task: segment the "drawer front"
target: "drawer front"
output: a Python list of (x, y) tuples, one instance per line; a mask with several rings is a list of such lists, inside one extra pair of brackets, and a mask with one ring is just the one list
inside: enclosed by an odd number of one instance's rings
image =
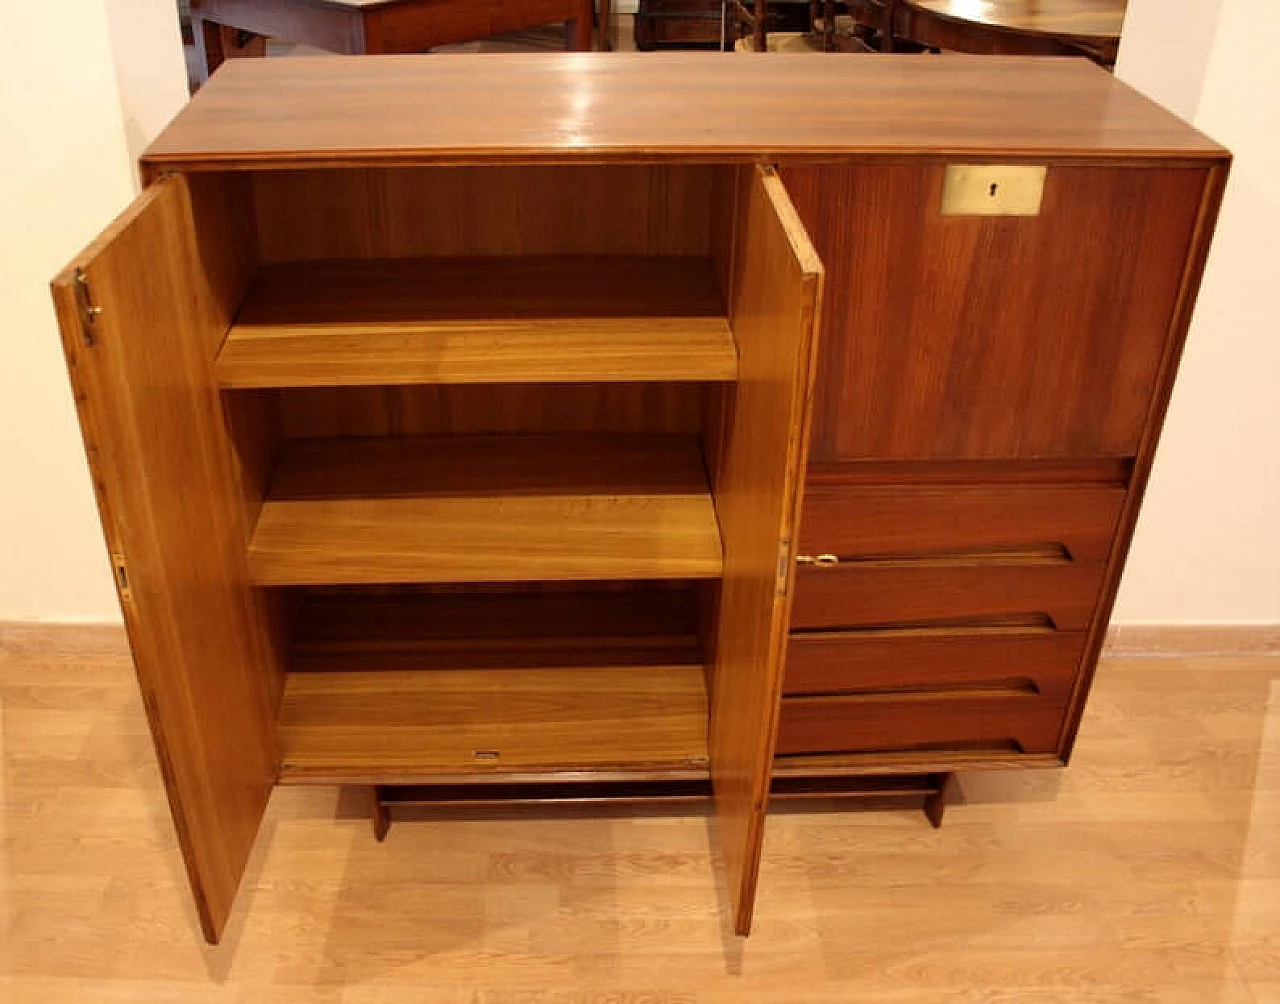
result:
[(805, 633), (791, 636), (783, 685), (785, 695), (814, 694), (1018, 682), (1051, 697), (1067, 697), (1083, 652), (1086, 636), (1082, 631), (975, 629), (911, 629)]
[(1054, 700), (1029, 690), (1009, 689), (969, 693), (892, 695), (877, 694), (840, 697), (792, 697), (783, 699), (777, 746), (778, 755), (818, 753), (854, 753), (901, 750), (929, 747), (939, 749), (1003, 748), (1028, 753), (1049, 753), (1055, 751), (1066, 708), (1066, 700)]
[(796, 576), (791, 627), (803, 629), (922, 625), (932, 622), (994, 620), (1012, 617), (1042, 618), (1060, 631), (1084, 631), (1091, 619), (1103, 573), (1103, 564), (1050, 558), (1045, 560), (993, 555), (959, 559), (852, 560), (833, 567), (800, 567)]
[(806, 489), (800, 533), (799, 553), (866, 557), (873, 556), (950, 553), (1032, 545), (1059, 545), (1076, 561), (1103, 561), (1107, 557), (1125, 494), (1122, 487), (998, 486), (855, 486), (810, 484)]

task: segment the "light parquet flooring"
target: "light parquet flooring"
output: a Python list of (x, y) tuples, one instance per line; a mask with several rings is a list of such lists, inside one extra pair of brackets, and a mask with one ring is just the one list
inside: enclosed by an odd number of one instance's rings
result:
[(770, 818), (754, 934), (747, 942), (732, 938), (712, 865), (707, 815), (576, 814), (531, 818), (520, 814), (396, 823), (382, 846), (372, 839), (363, 791), (291, 788), (276, 791), (224, 946), (212, 950), (200, 940), (123, 641), (115, 629), (56, 630), (0, 628), (0, 920), (0, 1000), (7, 1004), (232, 1002), (236, 1004), (704, 1004), (890, 1002), (1261, 1004), (1280, 1000), (1280, 659), (1114, 659), (1103, 663), (1072, 767), (1065, 772), (967, 774), (941, 831), (932, 831), (919, 811), (851, 812), (784, 809)]

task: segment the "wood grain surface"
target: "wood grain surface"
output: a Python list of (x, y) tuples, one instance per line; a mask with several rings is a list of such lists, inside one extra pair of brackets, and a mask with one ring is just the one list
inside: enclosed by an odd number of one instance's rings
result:
[(870, 694), (783, 698), (777, 743), (777, 754), (881, 752), (924, 746), (939, 750), (977, 744), (1011, 743), (1020, 753), (1049, 753), (1056, 747), (1066, 695), (1063, 687), (1052, 698), (1020, 687), (992, 688), (985, 692), (973, 690), (933, 691), (905, 694)]
[(434, 669), (428, 661), (418, 670), (290, 672), (280, 717), (281, 781), (320, 783), (404, 783), (447, 776), (492, 775), (546, 772), (681, 770), (706, 764), (707, 706), (702, 665), (623, 667), (604, 665), (563, 668)]
[(814, 631), (793, 634), (789, 643), (784, 693), (809, 694), (972, 685), (1012, 679), (1027, 679), (1042, 691), (1055, 686), (1060, 692), (1072, 684), (1084, 650), (1084, 632), (1067, 632), (1030, 624), (1005, 623), (982, 626)]
[[(283, 681), (262, 596), (248, 586), (245, 557), (252, 507), (229, 439), (210, 365), (244, 288), (254, 260), (233, 179), (174, 177), (153, 185), (53, 283), (63, 341), (101, 516), (150, 723), (202, 928), (211, 942), (221, 937), (274, 780), (277, 758), (272, 724)], [(78, 313), (75, 269), (82, 269), (92, 301), (101, 310), (88, 333)]]
[[(597, 162), (600, 158), (746, 160), (773, 156), (919, 154), (942, 158), (959, 156), (1125, 158), (1163, 154), (1193, 158), (1222, 158), (1223, 150), (1098, 67), (1075, 61), (994, 58), (916, 59), (711, 58), (696, 53), (586, 53), (452, 56), (448, 59), (409, 56), (230, 61), (150, 147), (144, 158), (147, 169), (409, 163), (476, 163), (518, 159)], [(839, 102), (810, 98), (837, 93)]]
[(798, 519), (823, 271), (776, 173), (769, 168), (743, 168), (738, 179), (738, 226), (732, 262), (729, 317), (740, 352), (740, 382), (733, 387), (732, 424), (712, 478), (724, 548), (724, 576), (719, 598), (711, 691), (710, 752), (720, 835), (736, 932), (746, 934), (750, 928), (768, 792), (790, 598), (794, 536)]
[(1179, 364), (1186, 342), (1201, 281), (1204, 274), (1230, 168), (1229, 161), (1210, 168), (1197, 208), (1194, 229), (1180, 276), (1158, 373), (1131, 479), (1130, 490), (1120, 517), (1115, 546), (1109, 556), (1103, 590), (1090, 630), (1083, 670), (1079, 676), (1061, 739), (1063, 752), (1068, 757), (1075, 739), (1120, 585), (1121, 577), (1155, 459), (1156, 451), (1170, 401)]
[(552, 580), (716, 578), (721, 572), (721, 542), (696, 438), (569, 436), (297, 441), (282, 456), (249, 546), (249, 568), (255, 582), (265, 585), (310, 585), (415, 582), (487, 582)]
[(298, 610), (291, 650), (291, 668), (304, 671), (412, 668), (465, 668), (562, 667), (581, 665), (689, 665), (702, 663), (695, 592), (688, 588), (571, 589), (548, 591), (543, 583), (536, 591), (441, 592), (418, 590), (320, 590), (305, 597)]
[(902, 486), (841, 485), (826, 483), (807, 485), (798, 551), (807, 555), (830, 554), (842, 557), (860, 557), (947, 553), (1057, 543), (1074, 559), (1100, 561), (1108, 555), (1125, 492), (1121, 487), (1070, 487), (970, 484)]
[(753, 938), (732, 939), (718, 896), (707, 810), (449, 811), (394, 824), (385, 844), (373, 841), (364, 792), (307, 786), (276, 790), (221, 948), (202, 945), (122, 630), (41, 626), (0, 630), (0, 701), (5, 759), (0, 807), (5, 866), (0, 905), (9, 920), (0, 970), (5, 1004), (328, 1004), (345, 996), (347, 1004), (527, 1004), (775, 1004), (779, 1002), (898, 1004), (952, 999), (1025, 1004), (1262, 1004), (1280, 996), (1275, 930), (1280, 918), (1280, 688), (1276, 658), (1103, 660), (1070, 770), (963, 773), (941, 830), (932, 830), (915, 805), (892, 811), (848, 811), (841, 801), (777, 809), (769, 817)]
[(703, 429), (706, 400), (702, 385), (649, 382), (640, 384), (585, 384), (426, 385), (292, 389), (278, 392), (281, 423), (285, 437), (298, 439), (350, 436), (410, 436), (545, 433), (625, 433), (698, 435)]
[(736, 377), (737, 353), (708, 258), (512, 258), (343, 261), (274, 266), (259, 273), (217, 359), (217, 376), (224, 387), (320, 386), (572, 382), (719, 381)]
[(882, 627), (986, 620), (1014, 615), (1041, 615), (1060, 630), (1084, 630), (1091, 622), (1103, 577), (1103, 563), (993, 554), (947, 558), (849, 562), (833, 568), (801, 568), (797, 574), (792, 619), (794, 628)]
[(270, 263), (351, 258), (541, 255), (705, 256), (710, 253), (710, 215), (721, 207), (715, 187), (727, 168), (686, 163), (557, 165), (517, 165), (500, 163), (482, 167), (368, 168), (264, 171), (251, 174), (262, 261)]
[(1142, 438), (1207, 177), (1205, 170), (1163, 167), (1147, 169), (1053, 166), (1048, 175), (1041, 214), (1033, 217), (943, 216), (939, 210), (943, 168), (929, 165), (788, 167), (782, 173), (825, 264), (842, 281), (829, 283), (813, 449), (812, 461), (1133, 457)]

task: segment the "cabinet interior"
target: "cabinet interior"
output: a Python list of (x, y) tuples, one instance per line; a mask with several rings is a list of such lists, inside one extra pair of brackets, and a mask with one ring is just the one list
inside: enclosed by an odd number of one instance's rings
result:
[(630, 780), (707, 776), (708, 666), (725, 551), (717, 508), (717, 466), (734, 410), (739, 358), (729, 310), (739, 168), (711, 165), (270, 170), (192, 178), (192, 210), (232, 227), (243, 269), (234, 317), (212, 363), (249, 510), (248, 570), (271, 612), (278, 664), (276, 703), (281, 782), (425, 783), (448, 777)]

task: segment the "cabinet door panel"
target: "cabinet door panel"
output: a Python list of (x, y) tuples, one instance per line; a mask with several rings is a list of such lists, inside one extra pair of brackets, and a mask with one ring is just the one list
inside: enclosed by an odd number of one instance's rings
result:
[[(248, 586), (245, 565), (250, 506), (226, 430), (211, 364), (254, 264), (241, 208), (249, 203), (238, 181), (210, 176), (191, 183), (177, 175), (157, 182), (52, 285), (65, 350), (107, 543), (118, 570), (117, 585), (153, 739), (205, 936), (216, 942), (227, 919), (277, 771), (273, 721), (283, 679), (277, 668), (263, 598)], [(100, 311), (89, 323), (82, 309), (91, 304)]]
[(794, 166), (784, 170), (786, 184), (830, 274), (811, 460), (816, 463), (865, 460), (1128, 457), (1136, 454), (1170, 336), (1180, 285), (1208, 174), (1208, 168), (1050, 166), (1039, 216), (943, 216), (940, 210), (945, 164)]
[(738, 346), (740, 369), (724, 443), (713, 479), (724, 550), (724, 564), (711, 696), (710, 755), (719, 827), (738, 933), (747, 934), (751, 920), (779, 706), (793, 567), (790, 550), (799, 512), (800, 469), (804, 456), (817, 310), (821, 294), (822, 268), (777, 176), (766, 168), (743, 169), (738, 180), (738, 217), (730, 287), (730, 321)]

